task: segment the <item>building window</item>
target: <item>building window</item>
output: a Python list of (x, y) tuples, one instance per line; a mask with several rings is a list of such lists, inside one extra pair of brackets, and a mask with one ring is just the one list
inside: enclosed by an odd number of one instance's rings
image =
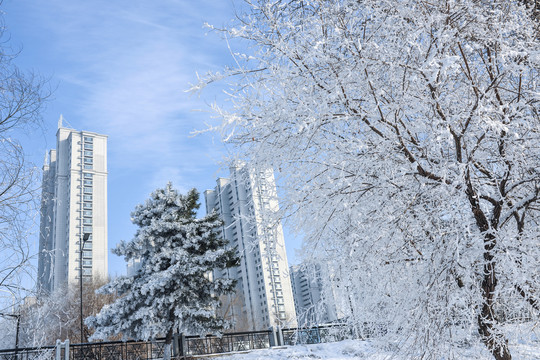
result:
[(91, 173), (83, 173), (83, 177), (86, 179), (91, 179), (93, 178), (93, 174)]
[(92, 210), (84, 210), (83, 212), (83, 216), (86, 217), (92, 217)]
[(87, 150), (93, 150), (93, 144), (88, 144), (88, 143), (84, 145), (84, 149)]
[(82, 269), (83, 275), (84, 276), (91, 276), (92, 274), (92, 269), (90, 268), (84, 268)]
[(93, 143), (93, 137), (85, 136), (84, 137), (84, 142), (87, 143)]
[(84, 202), (83, 205), (83, 209), (92, 209), (92, 203), (88, 202)]
[(92, 192), (92, 187), (84, 187), (83, 192), (87, 194), (91, 194)]
[(91, 150), (84, 150), (84, 156), (89, 156), (89, 157), (93, 156), (93, 151)]
[(92, 224), (92, 218), (83, 218), (83, 224)]
[(90, 259), (85, 259), (87, 260), (83, 260), (83, 267), (91, 267), (92, 265), (92, 260)]
[(84, 169), (89, 170), (93, 169), (93, 166), (90, 164), (84, 164)]
[(91, 179), (84, 179), (83, 184), (88, 186), (92, 186), (93, 184), (93, 180)]
[(90, 226), (83, 226), (83, 229), (84, 233), (92, 233), (92, 227)]
[(92, 195), (90, 194), (86, 194), (84, 195), (83, 196), (83, 200), (86, 201), (92, 201)]
[(92, 248), (92, 242), (88, 242), (88, 241), (84, 243), (83, 249), (87, 250), (91, 250)]
[(92, 258), (92, 252), (90, 251), (83, 251), (83, 258)]
[(93, 164), (93, 159), (91, 158), (85, 157), (84, 159), (84, 163), (87, 164)]

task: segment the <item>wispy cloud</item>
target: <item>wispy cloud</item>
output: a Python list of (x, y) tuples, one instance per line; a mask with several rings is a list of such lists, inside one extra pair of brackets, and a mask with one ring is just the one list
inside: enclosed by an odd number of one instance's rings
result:
[(141, 170), (141, 163), (145, 164), (145, 170), (153, 173), (151, 179), (172, 174), (162, 169), (175, 168), (187, 173), (219, 156), (219, 148), (207, 139), (188, 137), (191, 130), (203, 127), (202, 123), (210, 115), (190, 111), (207, 106), (200, 100), (186, 95), (183, 91), (195, 77), (195, 72), (218, 67), (227, 61), (227, 48), (217, 36), (205, 36), (204, 21), (221, 24), (233, 17), (231, 3), (218, 1), (112, 1), (73, 2), (65, 0), (48, 1), (48, 12), (38, 11), (38, 19), (55, 35), (54, 50), (56, 56), (64, 58), (69, 65), (59, 70), (56, 76), (65, 86), (80, 91), (78, 104), (65, 116), (74, 126), (109, 134), (109, 159), (112, 168), (128, 170)]
[[(54, 101), (44, 115), (53, 128), (61, 112), (74, 128), (108, 134), (109, 206), (109, 246), (113, 247), (118, 239), (129, 239), (134, 230), (129, 221), (129, 215), (135, 205), (145, 200), (150, 192), (170, 180), (182, 191), (196, 186), (199, 190), (215, 186), (214, 180), (219, 175), (216, 161), (221, 159), (224, 149), (218, 140), (208, 136), (189, 137), (191, 131), (204, 128), (211, 116), (208, 112), (193, 112), (192, 109), (208, 109), (206, 102), (221, 101), (219, 88), (206, 89), (202, 99), (189, 95), (184, 92), (196, 79), (196, 73), (219, 70), (223, 65), (232, 63), (228, 47), (217, 34), (206, 35), (205, 22), (221, 27), (234, 17), (234, 0), (113, 0), (74, 1), (70, 0), (24, 0), (12, 0), (4, 2), (9, 27), (24, 46), (20, 61), (59, 82)], [(124, 272), (124, 263), (111, 254), (108, 268), (112, 274)], [(54, 132), (50, 131), (47, 142), (39, 143), (39, 162), (46, 147), (54, 146)]]

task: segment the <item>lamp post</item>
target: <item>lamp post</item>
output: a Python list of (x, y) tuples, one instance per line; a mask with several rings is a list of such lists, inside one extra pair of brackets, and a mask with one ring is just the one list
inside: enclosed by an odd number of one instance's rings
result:
[(83, 269), (82, 271), (83, 266), (83, 262), (82, 258), (83, 250), (84, 245), (88, 240), (90, 236), (90, 233), (84, 233), (82, 239), (79, 243), (80, 256), (79, 261), (80, 259), (79, 268), (79, 272), (80, 298), (80, 323), (81, 343), (85, 342), (84, 341), (83, 318), (83, 290), (82, 281)]

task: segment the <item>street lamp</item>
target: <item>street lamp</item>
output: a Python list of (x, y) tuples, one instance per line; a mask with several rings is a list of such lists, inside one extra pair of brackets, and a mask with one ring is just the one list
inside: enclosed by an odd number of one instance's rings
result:
[(80, 255), (79, 262), (80, 260), (79, 267), (79, 272), (80, 298), (80, 323), (81, 343), (83, 343), (84, 336), (83, 323), (83, 288), (82, 284), (83, 266), (83, 262), (82, 258), (83, 250), (84, 245), (88, 240), (90, 236), (90, 233), (84, 233), (82, 239), (83, 240), (79, 242), (79, 249)]

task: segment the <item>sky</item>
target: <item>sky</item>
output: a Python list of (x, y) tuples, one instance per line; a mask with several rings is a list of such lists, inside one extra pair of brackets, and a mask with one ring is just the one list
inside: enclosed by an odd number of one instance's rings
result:
[[(158, 1), (126, 0), (97, 0), (87, 1), (53, 0), (3, 0), (2, 7), (8, 41), (15, 51), (21, 50), (15, 62), (21, 69), (33, 71), (48, 79), (54, 92), (43, 114), (44, 126), (22, 139), (28, 156), (40, 168), (46, 151), (57, 146), (55, 137), (59, 116), (63, 115), (65, 126), (108, 135), (108, 240), (110, 249), (120, 240), (130, 240), (136, 230), (130, 221), (130, 213), (136, 205), (143, 202), (153, 190), (171, 181), (182, 192), (194, 187), (201, 192), (214, 187), (217, 176), (227, 176), (228, 172), (220, 163), (226, 154), (234, 150), (221, 144), (218, 134), (192, 135), (192, 131), (203, 129), (215, 120), (209, 108), (210, 103), (227, 101), (219, 84), (208, 88), (199, 96), (187, 93), (191, 83), (195, 83), (198, 74), (219, 70), (233, 61), (230, 42), (205, 27), (205, 22), (219, 27), (229, 25), (240, 5), (239, 0), (162, 0)], [(109, 253), (109, 275), (114, 276), (125, 274), (124, 259)], [(295, 264), (294, 248), (300, 247), (286, 231), (286, 240), (289, 263)], [(35, 233), (35, 246), (37, 251), (38, 237)]]

